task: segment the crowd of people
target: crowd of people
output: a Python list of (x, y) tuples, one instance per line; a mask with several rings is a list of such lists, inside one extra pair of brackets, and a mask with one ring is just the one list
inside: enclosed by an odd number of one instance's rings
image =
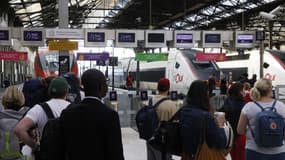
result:
[[(124, 160), (120, 122), (118, 113), (104, 104), (103, 99), (106, 95), (108, 88), (104, 74), (100, 71), (96, 69), (89, 69), (82, 74), (81, 81), (81, 87), (85, 94), (83, 100), (75, 101), (67, 100), (72, 87), (64, 76), (42, 80), (28, 79), (21, 92), (16, 86), (10, 86), (6, 89), (2, 98), (2, 103), (5, 109), (0, 112), (0, 131), (3, 128), (10, 132), (0, 132), (0, 158), (1, 159), (21, 159), (22, 156), (32, 159), (68, 159), (73, 160), (93, 158), (103, 160)], [(280, 117), (285, 118), (285, 107), (283, 103), (272, 98), (272, 82), (268, 79), (262, 78), (256, 81), (256, 74), (251, 80), (247, 79), (247, 74), (244, 74), (240, 82), (230, 84), (226, 84), (226, 91), (227, 97), (222, 107), (217, 111), (210, 103), (212, 92), (215, 88), (215, 75), (211, 75), (209, 83), (201, 80), (196, 80), (191, 83), (183, 106), (179, 109), (172, 100), (168, 99), (171, 84), (167, 78), (161, 78), (157, 84), (158, 95), (156, 95), (151, 99), (153, 104), (157, 103), (162, 99), (166, 99), (157, 105), (157, 114), (160, 121), (168, 121), (177, 113), (179, 113), (178, 119), (179, 123), (179, 136), (176, 141), (181, 141), (181, 153), (180, 155), (182, 160), (199, 160), (199, 154), (203, 154), (201, 142), (205, 142), (209, 146), (209, 150), (214, 149), (222, 152), (224, 156), (220, 159), (245, 160), (285, 160), (285, 146), (282, 139), (280, 143), (276, 144), (272, 144), (268, 147), (260, 145), (262, 140), (257, 141), (256, 135), (260, 136), (256, 131), (258, 127), (256, 122), (264, 108), (271, 107)], [(52, 133), (58, 134), (57, 145), (48, 148), (59, 154), (46, 154), (45, 157), (36, 155), (41, 152), (41, 142), (43, 134), (45, 134), (45, 127), (50, 121), (50, 115), (55, 119), (58, 126)], [(164, 158), (163, 152), (153, 147), (147, 141), (146, 145), (147, 151), (147, 160), (159, 160), (163, 158), (170, 160), (172, 156), (169, 152)], [(229, 148), (230, 139), (225, 130), (225, 122), (229, 122), (233, 131), (233, 143)], [(281, 122), (277, 124), (273, 120), (270, 125), (271, 129), (280, 129)], [(21, 147), (14, 145), (6, 145), (10, 141), (21, 142)], [(284, 139), (284, 127), (280, 132)], [(11, 137), (8, 141), (5, 137)], [(2, 126), (9, 124), (6, 128)], [(30, 92), (34, 93), (31, 97)]]

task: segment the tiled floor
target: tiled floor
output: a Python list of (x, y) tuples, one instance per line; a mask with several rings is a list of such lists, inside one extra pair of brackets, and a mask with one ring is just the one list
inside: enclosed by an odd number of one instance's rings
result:
[[(138, 133), (134, 130), (131, 128), (122, 128), (122, 137), (124, 152), (125, 160), (146, 160), (146, 145), (144, 140), (139, 139)], [(173, 159), (176, 160), (180, 160), (180, 158), (174, 156)]]

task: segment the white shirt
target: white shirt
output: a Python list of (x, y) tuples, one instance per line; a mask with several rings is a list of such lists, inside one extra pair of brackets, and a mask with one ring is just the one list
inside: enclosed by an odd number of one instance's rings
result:
[[(41, 136), (44, 126), (48, 120), (48, 119), (45, 112), (40, 105), (36, 104), (34, 107), (29, 110), (25, 117), (30, 118), (36, 125), (37, 123), (40, 133)], [(63, 99), (52, 99), (46, 102), (49, 106), (52, 111), (55, 118), (59, 117), (61, 113), (61, 112), (71, 103)]]
[[(265, 147), (267, 148), (257, 146), (252, 136), (252, 134), (249, 128), (247, 128), (246, 137), (246, 149), (249, 149), (260, 153), (267, 154), (273, 154), (284, 153), (285, 151), (285, 145), (283, 145), (279, 147)], [(243, 107), (242, 112), (248, 118), (250, 127), (254, 130), (255, 124), (254, 126), (256, 114), (257, 115), (262, 110), (253, 102), (249, 102)], [(276, 110), (285, 120), (285, 106), (283, 102), (277, 101), (275, 105)], [(263, 108), (272, 107), (272, 105), (274, 101), (270, 102), (262, 102), (258, 101), (258, 102)]]

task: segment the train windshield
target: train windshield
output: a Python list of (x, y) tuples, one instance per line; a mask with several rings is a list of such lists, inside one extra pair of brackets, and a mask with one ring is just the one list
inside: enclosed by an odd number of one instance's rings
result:
[(284, 63), (281, 65), (284, 66), (285, 64), (285, 52), (273, 50), (267, 50), (282, 62), (280, 63)]
[(208, 69), (212, 67), (212, 63), (211, 65), (210, 61), (200, 61), (192, 60), (192, 62), (196, 69)]
[[(59, 67), (58, 61), (59, 57), (58, 53), (54, 52), (48, 52), (50, 53), (45, 53), (39, 54), (39, 57), (41, 65), (44, 71), (45, 70), (54, 71), (58, 71)], [(72, 62), (74, 57), (70, 55), (69, 59), (70, 63), (70, 66), (72, 66)]]
[(281, 66), (281, 68), (282, 66), (284, 70), (285, 68), (285, 52), (276, 50), (267, 50), (270, 54), (271, 52), (271, 54)]

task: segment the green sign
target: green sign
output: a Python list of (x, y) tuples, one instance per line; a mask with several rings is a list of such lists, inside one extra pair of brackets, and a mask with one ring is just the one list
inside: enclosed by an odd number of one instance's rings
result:
[(136, 55), (135, 59), (139, 61), (167, 61), (168, 59), (168, 53), (136, 53)]

